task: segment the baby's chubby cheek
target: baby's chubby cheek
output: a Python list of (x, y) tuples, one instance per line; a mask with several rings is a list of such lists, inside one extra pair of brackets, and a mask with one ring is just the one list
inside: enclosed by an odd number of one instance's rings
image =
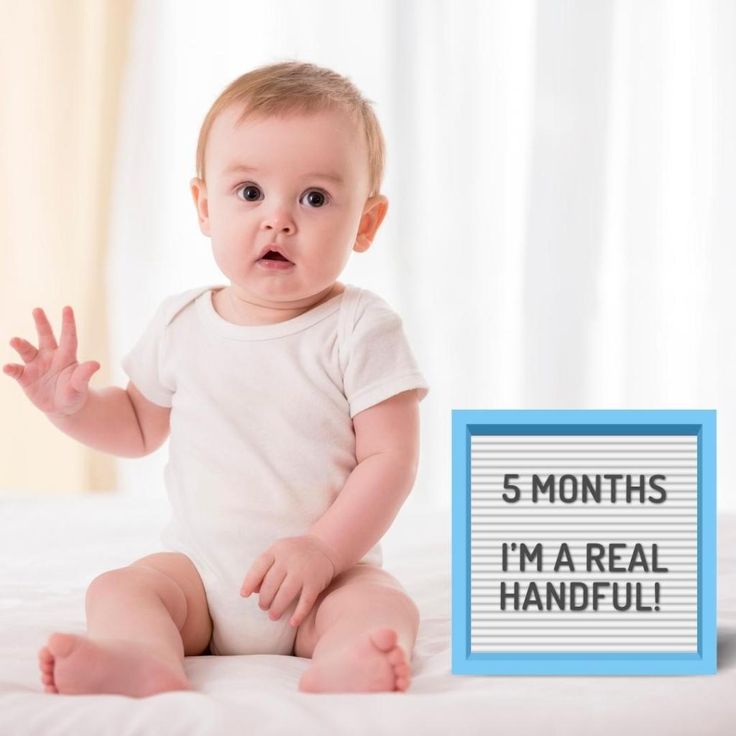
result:
[(249, 268), (255, 267), (255, 256), (246, 255), (245, 249), (237, 248), (231, 246), (213, 243), (213, 255), (215, 262), (222, 273), (232, 280), (236, 280), (246, 274)]

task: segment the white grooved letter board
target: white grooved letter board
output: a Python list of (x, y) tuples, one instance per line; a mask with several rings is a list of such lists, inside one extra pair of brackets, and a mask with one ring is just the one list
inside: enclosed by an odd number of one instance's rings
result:
[[(715, 663), (715, 533), (714, 469), (704, 474), (704, 430), (695, 420), (709, 420), (715, 430), (715, 412), (589, 411), (452, 412), (456, 414), (503, 415), (504, 424), (512, 413), (525, 424), (483, 431), (478, 421), (466, 435), (465, 552), (466, 633), (463, 656), (507, 669), (486, 668), (487, 672), (619, 672), (649, 672), (653, 660), (656, 672), (701, 672), (706, 654)], [(548, 419), (535, 432), (530, 416)], [(706, 540), (702, 532), (706, 515), (712, 523)], [(453, 467), (454, 494), (459, 492), (457, 468)], [(457, 446), (453, 449), (453, 466), (461, 460)], [(708, 452), (714, 454), (713, 436), (707, 436)], [(656, 419), (669, 421), (657, 433)], [(460, 570), (453, 564), (453, 588)], [(618, 419), (606, 432), (605, 420)], [(457, 548), (453, 534), (453, 563)]]
[[(669, 436), (540, 436), (508, 437), (480, 436), (472, 437), (471, 550), (472, 651), (697, 651), (697, 496), (696, 437)], [(619, 590), (619, 606), (631, 605), (627, 611), (610, 610), (611, 588), (598, 587), (607, 597), (592, 611), (588, 585), (588, 610), (537, 613), (532, 602), (522, 612), (525, 585), (535, 580), (546, 609), (545, 582), (567, 583), (568, 600), (571, 581), (631, 583), (627, 592)], [(643, 560), (651, 569), (652, 545), (657, 545), (657, 567), (666, 567), (667, 573), (638, 572), (605, 573), (586, 570), (586, 543), (624, 545), (614, 549), (616, 567), (628, 567), (634, 543), (643, 545)], [(621, 475), (631, 475), (639, 487), (653, 474), (664, 474), (667, 497), (663, 504), (625, 503)], [(530, 550), (541, 543), (543, 571), (520, 571), (509, 548), (507, 571), (502, 571), (500, 547), (503, 542), (526, 544)], [(549, 492), (554, 478), (558, 499), (532, 502), (532, 473), (545, 479)], [(600, 487), (601, 503), (583, 503), (581, 477), (589, 472)], [(520, 475), (514, 482), (522, 492), (518, 503), (503, 502), (505, 472)], [(518, 584), (519, 611), (507, 600), (506, 612), (499, 609), (499, 591), (502, 580), (509, 593)], [(553, 570), (562, 543), (567, 543), (574, 572), (565, 564)], [(652, 578), (661, 581), (659, 615), (653, 616)], [(635, 583), (641, 584), (643, 611), (635, 611)], [(610, 555), (597, 556), (606, 570)], [(610, 502), (612, 486), (619, 498)], [(568, 503), (559, 500), (560, 486)]]

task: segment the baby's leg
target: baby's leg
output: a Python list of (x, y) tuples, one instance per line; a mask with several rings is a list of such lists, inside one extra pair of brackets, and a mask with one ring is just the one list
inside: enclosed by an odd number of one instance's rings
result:
[(51, 635), (46, 646), (38, 654), (46, 691), (65, 694), (112, 693), (143, 697), (160, 692), (191, 689), (183, 667), (184, 655), (201, 655), (207, 648), (212, 630), (204, 589), (195, 567), (185, 555), (178, 553), (160, 553), (145, 557), (129, 566), (104, 573), (93, 580), (86, 594), (87, 636), (56, 633)]
[(295, 644), (295, 655), (312, 658), (312, 666), (300, 679), (299, 690), (309, 692), (347, 692), (406, 691), (411, 681), (411, 658), (419, 624), (419, 610), (396, 579), (386, 571), (373, 565), (358, 564), (338, 575), (318, 598), (312, 610), (300, 625)]

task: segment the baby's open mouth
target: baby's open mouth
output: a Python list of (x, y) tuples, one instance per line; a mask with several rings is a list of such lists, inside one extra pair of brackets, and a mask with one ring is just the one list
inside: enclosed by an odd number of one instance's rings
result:
[(269, 251), (262, 259), (273, 260), (290, 261), (281, 254), (274, 251)]

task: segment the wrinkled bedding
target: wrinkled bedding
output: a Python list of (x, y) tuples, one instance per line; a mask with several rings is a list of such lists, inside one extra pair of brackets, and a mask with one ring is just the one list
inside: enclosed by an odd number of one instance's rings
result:
[(736, 734), (736, 515), (719, 515), (718, 619), (719, 623), (718, 675), (708, 676), (632, 677), (598, 676), (585, 677), (461, 676), (451, 674), (450, 626), (451, 570), (451, 510), (415, 511), (406, 505), (383, 540), (384, 567), (398, 578), (417, 603), (423, 616), (414, 653), (412, 687), (405, 693), (353, 694), (300, 694), (296, 685), (309, 660), (275, 655), (187, 657), (185, 666), (196, 693), (172, 692), (141, 699), (113, 695), (65, 696), (44, 693), (37, 667), (37, 651), (54, 631), (85, 633), (84, 594), (93, 577), (160, 549), (158, 534), (167, 517), (164, 501), (114, 493), (43, 497), (1, 496), (0, 571), (2, 575), (0, 602), (0, 735), (106, 734), (211, 734), (244, 733), (273, 734), (386, 734), (411, 732), (425, 734), (616, 734)]

